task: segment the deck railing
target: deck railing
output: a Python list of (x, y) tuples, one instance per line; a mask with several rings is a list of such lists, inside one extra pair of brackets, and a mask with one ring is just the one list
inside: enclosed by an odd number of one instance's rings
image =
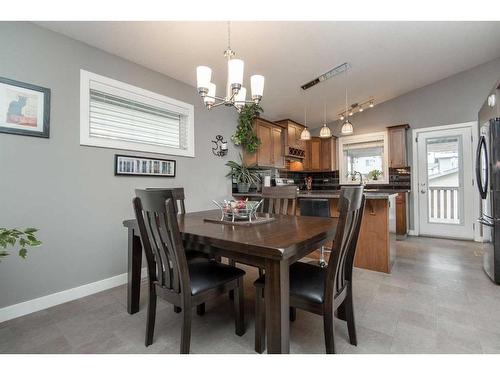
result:
[(442, 223), (459, 224), (460, 222), (458, 200), (459, 187), (429, 187), (428, 196), (429, 222)]

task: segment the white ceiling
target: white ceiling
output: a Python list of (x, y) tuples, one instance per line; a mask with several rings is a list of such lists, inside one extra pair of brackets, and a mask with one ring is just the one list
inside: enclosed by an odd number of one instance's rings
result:
[[(317, 127), (323, 122), (323, 107), (326, 100), (329, 122), (333, 121), (345, 105), (345, 75), (335, 77), (304, 92), (299, 86), (342, 63), (348, 62), (352, 65), (348, 75), (349, 103), (360, 102), (372, 97), (379, 103), (491, 60), (500, 56), (500, 22), (232, 22), (231, 27), (231, 47), (245, 63), (245, 86), (249, 86), (249, 75), (262, 74), (267, 78), (262, 105), (265, 111), (263, 116), (272, 120), (291, 118), (303, 123), (305, 106), (307, 102), (308, 126)], [(226, 63), (222, 54), (227, 46), (227, 22), (162, 22), (37, 22), (40, 26), (53, 30), (177, 79), (191, 85), (196, 86), (196, 65), (207, 65), (213, 68), (213, 79), (219, 90), (226, 86)]]

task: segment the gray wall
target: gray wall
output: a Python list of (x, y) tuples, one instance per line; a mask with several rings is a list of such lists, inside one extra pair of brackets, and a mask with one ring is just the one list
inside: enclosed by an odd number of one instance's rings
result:
[[(486, 99), (488, 94), (500, 77), (500, 58), (494, 60), (413, 91), (377, 105), (373, 108), (357, 114), (351, 119), (354, 126), (354, 134), (361, 134), (385, 130), (387, 126), (403, 124), (409, 124), (411, 129), (476, 121), (480, 107)], [(413, 167), (412, 162), (412, 152), (411, 131), (407, 133), (407, 148), (409, 164)], [(340, 136), (341, 123), (337, 121), (329, 124), (334, 135)], [(319, 135), (320, 126), (310, 131), (314, 135)], [(409, 227), (413, 230), (413, 217), (411, 213)], [(410, 214), (413, 209), (413, 203), (410, 199)]]
[[(238, 156), (230, 141), (230, 154), (223, 159), (212, 155), (210, 142), (218, 133), (229, 139), (236, 125), (237, 112), (223, 108), (209, 112), (204, 109), (195, 88), (79, 42), (28, 23), (0, 22), (0, 76), (51, 88), (52, 92), (50, 139), (45, 139), (0, 133), (0, 227), (20, 227), (33, 226), (38, 228), (43, 245), (31, 251), (25, 262), (15, 254), (0, 263), (0, 308), (124, 273), (126, 269), (126, 232), (121, 223), (123, 219), (133, 217), (131, 202), (135, 188), (184, 186), (186, 190), (188, 211), (212, 208), (211, 200), (226, 197), (230, 192), (230, 180), (223, 178), (227, 170), (224, 163)], [(84, 69), (135, 85), (195, 105), (195, 158), (169, 157), (177, 160), (177, 175), (176, 179), (136, 177), (114, 177), (113, 172), (114, 154), (124, 151), (79, 146), (79, 69)]]

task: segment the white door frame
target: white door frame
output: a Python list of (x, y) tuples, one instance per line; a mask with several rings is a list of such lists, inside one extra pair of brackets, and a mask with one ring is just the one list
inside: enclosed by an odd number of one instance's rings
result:
[[(433, 131), (466, 128), (470, 128), (472, 136), (472, 160), (470, 161), (472, 170), (474, 176), (475, 147), (478, 140), (478, 125), (477, 121), (473, 121), (463, 123), (437, 126), (425, 127), (417, 129), (412, 129), (411, 133), (412, 141), (412, 180), (411, 185), (412, 187), (411, 198), (413, 205), (413, 222), (414, 228), (411, 234), (417, 236), (420, 234), (419, 212), (420, 202), (420, 194), (418, 194), (418, 182), (419, 178), (418, 171), (418, 145), (416, 140), (419, 134), (421, 133)], [(473, 222), (479, 217), (480, 203), (479, 194), (474, 194), (473, 204)], [(474, 229), (473, 233), (475, 241), (482, 241), (478, 225), (474, 225)], [(476, 188), (474, 180), (474, 193)]]

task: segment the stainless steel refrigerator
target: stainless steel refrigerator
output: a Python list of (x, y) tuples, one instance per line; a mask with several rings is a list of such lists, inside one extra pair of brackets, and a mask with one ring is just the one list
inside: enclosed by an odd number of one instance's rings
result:
[(485, 241), (483, 260), (483, 266), (486, 273), (495, 283), (500, 284), (500, 81), (488, 96), (479, 113), (479, 140), (476, 153), (476, 182), (481, 198), (481, 212), (478, 220)]

